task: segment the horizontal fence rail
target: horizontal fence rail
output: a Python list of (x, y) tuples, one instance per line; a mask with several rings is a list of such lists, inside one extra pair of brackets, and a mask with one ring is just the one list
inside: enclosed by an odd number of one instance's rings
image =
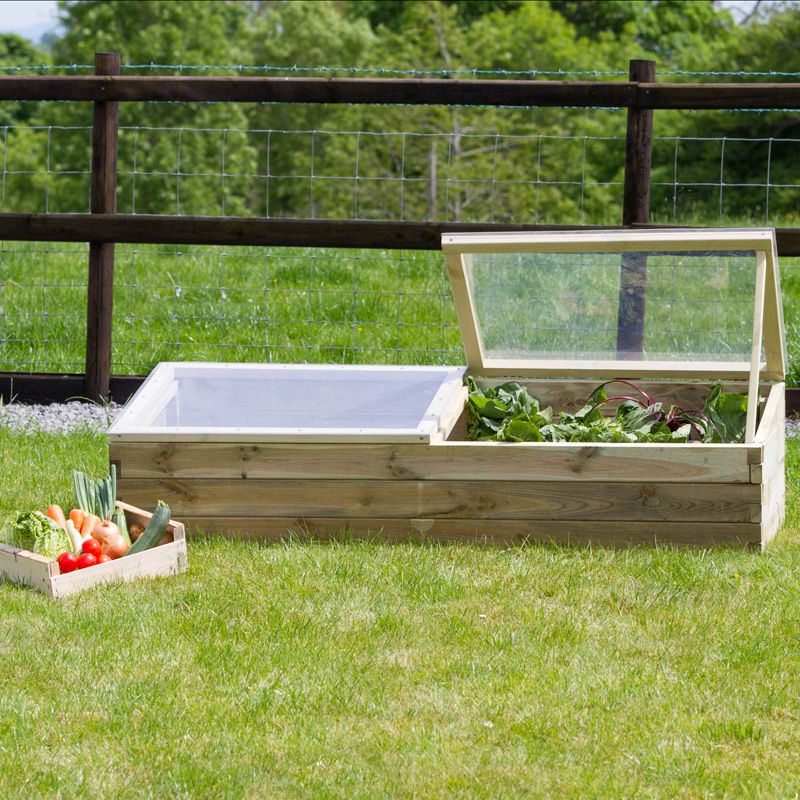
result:
[[(443, 233), (476, 232), (623, 230), (633, 228), (685, 229), (692, 226), (655, 225), (648, 223), (634, 223), (630, 225), (575, 225), (349, 220), (196, 216), (172, 216), (137, 214), (26, 214), (0, 213), (0, 240), (52, 242), (82, 242), (187, 245), (217, 245), (437, 251), (441, 249), (441, 237)], [(800, 256), (800, 228), (777, 228), (776, 233), (778, 255), (786, 257)]]
[(391, 104), (424, 105), (582, 107), (712, 110), (768, 108), (781, 109), (800, 109), (800, 83), (693, 84), (689, 83), (665, 84), (629, 82), (415, 79), (230, 77), (70, 76), (1, 76), (0, 81), (0, 101), (183, 102)]
[[(99, 53), (95, 60), (95, 76), (0, 76), (0, 101), (71, 101), (94, 103), (91, 171), (91, 213), (0, 213), (0, 241), (73, 242), (90, 243), (87, 305), (86, 374), (62, 375), (0, 373), (0, 396), (59, 401), (77, 395), (123, 400), (140, 384), (142, 377), (111, 375), (112, 290), (114, 275), (114, 245), (118, 243), (439, 251), (442, 233), (463, 231), (612, 230), (650, 225), (651, 175), (654, 109), (727, 110), (800, 109), (800, 83), (656, 84), (654, 62), (631, 61), (628, 81), (474, 80), (431, 78), (366, 78), (121, 76), (118, 54)], [(559, 225), (425, 221), (238, 217), (224, 216), (176, 216), (116, 213), (117, 177), (123, 173), (117, 167), (119, 124), (116, 104), (132, 102), (339, 104), (449, 106), (611, 108), (628, 109), (621, 225)], [(800, 256), (800, 228), (777, 229), (778, 253), (782, 256)], [(632, 314), (629, 326), (621, 326), (618, 341), (641, 342), (642, 322)], [(620, 291), (627, 294), (623, 265)], [(632, 310), (640, 306), (633, 297)]]

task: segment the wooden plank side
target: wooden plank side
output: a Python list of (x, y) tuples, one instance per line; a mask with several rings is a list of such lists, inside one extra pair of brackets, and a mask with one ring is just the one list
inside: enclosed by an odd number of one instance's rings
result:
[[(561, 380), (545, 379), (522, 379), (517, 382), (526, 387), (543, 405), (552, 405), (554, 409), (572, 411), (580, 409), (586, 402), (593, 389), (597, 387), (598, 381), (593, 379), (565, 379)], [(712, 384), (704, 381), (685, 382), (646, 380), (636, 382), (640, 387), (658, 399), (666, 403), (681, 405), (688, 408), (702, 408)], [(748, 389), (747, 381), (724, 381), (724, 391), (746, 393)], [(482, 386), (495, 386), (512, 378), (478, 378), (477, 383)], [(768, 383), (761, 386), (762, 392), (768, 392), (771, 387)], [(619, 390), (626, 387), (618, 385)]]
[[(0, 239), (19, 241), (48, 241), (186, 244), (201, 244), (271, 246), (303, 246), (380, 249), (441, 250), (442, 234), (461, 231), (574, 231), (593, 230), (623, 231), (621, 226), (557, 225), (506, 223), (478, 223), (316, 219), (294, 218), (278, 219), (234, 217), (109, 214), (104, 215), (51, 213), (44, 214), (0, 213)], [(778, 253), (782, 257), (800, 255), (800, 228), (776, 229)]]
[(760, 544), (761, 528), (758, 524), (741, 523), (621, 522), (595, 522), (591, 524), (554, 520), (410, 519), (358, 518), (194, 516), (185, 518), (190, 537), (221, 534), (229, 538), (277, 541), (290, 537), (328, 539), (344, 536), (367, 537), (393, 542), (416, 541), (432, 541), (513, 545), (529, 542), (555, 542), (569, 545), (590, 543), (603, 546), (668, 545), (683, 547), (720, 545), (753, 546)]
[(400, 518), (443, 517), (501, 519), (648, 520), (751, 522), (754, 510), (760, 508), (761, 488), (754, 484), (551, 482), (460, 481), (268, 480), (154, 480), (125, 478), (118, 480), (118, 492), (139, 505), (153, 505), (159, 497), (169, 503), (177, 517), (205, 515), (284, 516), (342, 517), (361, 516)]
[(785, 423), (781, 421), (773, 427), (768, 439), (763, 443), (763, 453), (761, 465), (761, 472), (762, 476), (766, 476), (770, 474), (779, 463), (785, 458), (786, 448)]
[[(653, 110), (630, 106), (627, 113), (622, 219), (623, 225), (627, 226), (635, 223), (646, 224), (650, 218), (651, 169), (653, 138)], [(628, 360), (641, 355), (643, 349), (647, 262), (646, 254), (623, 254), (621, 261), (617, 340), (617, 353), (620, 359)], [(631, 81), (649, 83), (655, 83), (655, 61), (631, 60), (629, 64), (629, 76)]]
[(775, 538), (781, 529), (784, 521), (784, 513), (782, 508), (775, 508), (761, 526), (761, 543), (762, 551)]
[[(110, 391), (114, 261), (115, 247), (113, 243), (90, 242), (89, 251), (89, 267), (87, 289), (85, 376), (85, 395), (91, 399), (106, 399)], [(113, 102), (99, 102), (94, 105), (93, 116), (90, 205), (92, 214), (116, 213), (118, 132), (118, 104)], [(102, 75), (118, 75), (120, 71), (120, 55), (116, 53), (96, 53), (95, 58), (96, 73)]]
[(231, 102), (258, 103), (315, 103), (512, 106), (594, 106), (617, 107), (629, 105), (634, 99), (637, 87), (631, 82), (455, 79), (449, 78), (350, 78), (206, 76), (130, 76), (113, 77), (40, 75), (36, 76), (0, 76), (0, 100), (139, 101)]
[(761, 449), (732, 445), (712, 445), (676, 444), (655, 446), (639, 444), (584, 445), (564, 444), (521, 444), (451, 441), (428, 445), (365, 445), (194, 443), (154, 443), (110, 441), (110, 459), (118, 465), (120, 479), (146, 478), (151, 479), (337, 479), (343, 477), (370, 480), (452, 480), (467, 479), (525, 481), (681, 482), (749, 483), (751, 457), (761, 461)]
[(764, 299), (766, 283), (767, 265), (767, 258), (765, 253), (761, 251), (756, 251), (756, 269), (755, 294), (751, 346), (750, 372), (748, 386), (748, 399), (744, 442), (750, 443), (754, 441), (757, 417), (759, 409), (759, 386), (760, 380), (764, 309)]
[(773, 241), (772, 246), (767, 252), (767, 277), (764, 307), (764, 349), (767, 365), (764, 375), (766, 379), (784, 382), (786, 370), (786, 341), (777, 250), (777, 242)]
[(435, 435), (431, 437), (431, 441), (438, 442), (447, 439), (451, 434), (455, 426), (461, 418), (463, 414), (469, 392), (467, 386), (463, 385), (455, 391), (448, 404), (440, 416), (439, 423), (439, 428)]
[(148, 577), (166, 577), (186, 571), (188, 564), (185, 540), (181, 539), (174, 542), (156, 547), (144, 552), (122, 558), (84, 570), (56, 576), (52, 578), (52, 596), (57, 598), (67, 596), (86, 589), (109, 583), (126, 582)]
[(778, 463), (766, 476), (762, 485), (762, 503), (765, 519), (777, 508), (785, 506), (786, 485), (785, 468), (785, 460), (781, 459)]
[(461, 335), (468, 368), (474, 371), (482, 371), (485, 357), (477, 311), (474, 304), (472, 290), (469, 284), (468, 267), (471, 256), (467, 254), (445, 253), (445, 261), (450, 282), (452, 295)]
[(30, 553), (0, 544), (0, 580), (6, 580), (16, 584), (28, 586), (50, 595), (51, 591), (52, 569), (50, 560)]
[(665, 380), (705, 379), (739, 380), (748, 376), (750, 369), (750, 361), (675, 361), (636, 360), (626, 361), (615, 359), (605, 360), (557, 359), (498, 359), (493, 358), (484, 360), (479, 373), (488, 376), (559, 376), (565, 378), (590, 378), (599, 383), (611, 376), (639, 381), (642, 377)]
[(332, 103), (442, 105), (625, 107), (632, 105), (655, 109), (699, 109), (800, 108), (800, 83), (647, 83), (595, 81), (499, 80), (436, 78), (422, 79), (206, 76), (116, 76), (0, 76), (0, 100), (151, 101), (291, 103)]
[(771, 386), (768, 391), (765, 405), (763, 409), (755, 435), (755, 442), (764, 444), (773, 435), (776, 430), (783, 430), (786, 414), (786, 399), (785, 384), (780, 383)]

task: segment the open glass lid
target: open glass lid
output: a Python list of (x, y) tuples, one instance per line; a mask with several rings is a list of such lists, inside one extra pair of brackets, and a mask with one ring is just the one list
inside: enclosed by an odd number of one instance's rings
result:
[(653, 229), (630, 231), (443, 234), (442, 241), (470, 372), (481, 375), (619, 378), (759, 379), (782, 380), (784, 376), (783, 326), (774, 232), (770, 229)]
[(429, 442), (442, 423), (442, 418), (457, 392), (462, 392), (464, 368), (421, 366), (389, 366), (196, 363), (162, 363), (157, 366), (108, 431), (112, 439), (148, 441), (252, 441), (387, 442), (402, 441)]

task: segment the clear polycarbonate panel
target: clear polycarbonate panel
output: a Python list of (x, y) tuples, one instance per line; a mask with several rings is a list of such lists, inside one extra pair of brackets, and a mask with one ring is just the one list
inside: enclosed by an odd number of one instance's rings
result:
[[(661, 362), (750, 362), (756, 278), (756, 253), (733, 250), (708, 252), (559, 253), (536, 252), (516, 253), (472, 253), (464, 256), (465, 271), (474, 306), (478, 330), (486, 359), (595, 361), (626, 360)], [(634, 333), (641, 318), (641, 338)]]
[(262, 434), (279, 440), (281, 435), (323, 437), (327, 434), (360, 437), (385, 433), (393, 437), (427, 438), (437, 427), (441, 416), (454, 392), (462, 385), (463, 368), (429, 367), (330, 365), (295, 365), (173, 364), (160, 364), (130, 402), (110, 431), (112, 437), (156, 433), (211, 437), (215, 434)]

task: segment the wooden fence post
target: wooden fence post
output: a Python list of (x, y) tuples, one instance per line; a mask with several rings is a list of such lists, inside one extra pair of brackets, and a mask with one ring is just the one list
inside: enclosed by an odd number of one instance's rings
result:
[[(84, 388), (86, 396), (94, 400), (108, 398), (110, 390), (114, 262), (115, 244), (90, 242), (88, 275), (86, 361)], [(118, 129), (118, 102), (94, 102), (91, 168), (91, 214), (112, 214), (116, 211)], [(95, 74), (100, 75), (120, 75), (121, 69), (119, 53), (95, 53)]]
[[(653, 133), (653, 110), (630, 106), (628, 110), (626, 140), (623, 205), (623, 225), (646, 224), (650, 222), (650, 191)], [(621, 264), (617, 342), (618, 357), (625, 359), (637, 359), (641, 357), (643, 346), (647, 258), (636, 254), (624, 255)], [(655, 61), (631, 60), (629, 66), (629, 77), (632, 82), (654, 83), (656, 71)]]

